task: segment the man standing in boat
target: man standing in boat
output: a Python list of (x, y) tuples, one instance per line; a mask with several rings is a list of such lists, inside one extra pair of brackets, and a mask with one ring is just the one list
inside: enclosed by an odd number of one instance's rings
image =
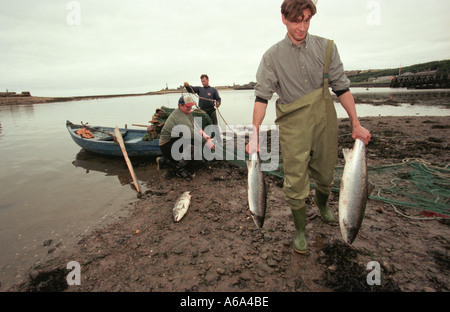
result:
[[(160, 134), (159, 145), (163, 156), (156, 159), (158, 169), (168, 168), (178, 176), (191, 181), (192, 176), (189, 171), (192, 167), (195, 157), (195, 148), (198, 144), (201, 148), (204, 145), (211, 149), (215, 149), (215, 146), (209, 136), (199, 127), (195, 123), (193, 115), (191, 113), (192, 107), (195, 105), (190, 96), (181, 96), (178, 102), (178, 108), (171, 113), (164, 124)], [(202, 141), (195, 145), (195, 140)], [(172, 137), (174, 135), (181, 135), (181, 136)]]
[(334, 169), (338, 155), (338, 132), (337, 117), (329, 87), (338, 97), (341, 104), (348, 114), (352, 127), (352, 139), (360, 139), (366, 144), (370, 143), (371, 133), (361, 125), (357, 117), (354, 99), (349, 89), (350, 82), (346, 76), (335, 42), (308, 33), (311, 19), (316, 13), (316, 7), (312, 0), (285, 0), (281, 5), (282, 21), (288, 30), (285, 38), (273, 46), (264, 54), (257, 72), (257, 81), (253, 117), (253, 133), (251, 141), (247, 146), (247, 151), (251, 154), (258, 150), (258, 132), (264, 118), (268, 102), (276, 92), (279, 97), (276, 103), (276, 118), (275, 123), (279, 126), (280, 142), (285, 175), (283, 191), (286, 199), (291, 209), (295, 225), (294, 250), (299, 253), (307, 253), (307, 245), (305, 233), (306, 211), (306, 200), (310, 192), (310, 177), (316, 181), (316, 188), (314, 200), (319, 209), (322, 219), (326, 222), (334, 222), (334, 216), (327, 204), (334, 178)]
[(209, 78), (207, 74), (202, 74), (200, 78), (202, 83), (203, 87), (196, 87), (190, 86), (188, 82), (185, 82), (184, 85), (189, 93), (193, 93), (198, 94), (199, 98), (199, 105), (200, 109), (204, 110), (210, 117), (214, 125), (218, 125), (218, 122), (216, 112), (216, 107), (219, 107), (221, 104), (221, 99), (217, 90), (209, 85)]

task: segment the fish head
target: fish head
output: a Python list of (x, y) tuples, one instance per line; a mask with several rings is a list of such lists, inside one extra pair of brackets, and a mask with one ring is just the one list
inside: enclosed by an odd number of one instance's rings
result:
[(345, 243), (352, 244), (356, 237), (359, 231), (359, 227), (355, 227), (351, 225), (347, 222), (346, 218), (341, 218), (339, 221), (342, 237)]
[(174, 222), (179, 222), (180, 220), (180, 215), (178, 211), (173, 211), (173, 218)]
[(254, 222), (258, 228), (262, 228), (264, 223), (265, 217), (265, 215), (261, 216), (254, 214), (252, 214), (252, 217)]
[(356, 238), (359, 231), (359, 228), (357, 227), (350, 227), (346, 229), (346, 233), (345, 237), (343, 234), (344, 239), (348, 244), (352, 244), (353, 242)]

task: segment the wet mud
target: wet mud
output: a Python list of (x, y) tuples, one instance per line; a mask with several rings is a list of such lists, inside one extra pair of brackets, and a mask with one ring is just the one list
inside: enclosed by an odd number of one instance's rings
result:
[[(313, 189), (307, 204), (307, 225), (308, 255), (297, 255), (292, 248), (294, 229), (291, 213), (283, 197), (282, 180), (276, 176), (266, 175), (268, 190), (266, 222), (263, 229), (256, 228), (247, 205), (247, 169), (222, 161), (214, 161), (200, 168), (191, 182), (174, 177), (167, 178), (164, 170), (147, 178), (147, 183), (143, 187), (145, 195), (129, 205), (128, 210), (116, 221), (85, 235), (74, 247), (64, 249), (51, 246), (42, 247), (55, 249), (46, 259), (30, 268), (24, 276), (22, 282), (4, 291), (125, 292), (354, 292), (449, 292), (449, 220), (447, 216), (427, 215), (419, 209), (398, 206), (372, 199), (368, 200), (365, 217), (359, 235), (351, 246), (342, 241), (338, 222), (326, 225), (321, 219), (317, 207), (312, 203)], [(375, 117), (361, 119), (361, 123), (372, 132), (373, 138), (367, 149), (368, 166), (398, 163), (407, 158), (419, 158), (431, 165), (445, 167), (450, 161), (448, 141), (450, 124), (448, 117)], [(179, 224), (172, 221), (172, 207), (184, 191), (191, 191), (192, 200), (189, 210)], [(67, 272), (66, 266), (69, 261), (78, 261), (81, 267), (81, 285), (69, 286), (66, 281)], [(348, 123), (345, 119), (340, 121), (340, 147), (351, 147), (353, 143)], [(366, 266), (371, 262), (379, 263), (379, 285), (367, 282), (374, 272)], [(332, 192), (329, 203), (336, 220), (338, 216), (338, 192)], [(140, 166), (156, 166), (153, 159)], [(343, 164), (342, 153), (338, 163)]]

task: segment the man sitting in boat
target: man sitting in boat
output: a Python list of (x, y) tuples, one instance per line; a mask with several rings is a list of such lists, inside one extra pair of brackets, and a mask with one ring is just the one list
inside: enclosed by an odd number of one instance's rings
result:
[(192, 175), (189, 171), (193, 169), (193, 162), (199, 158), (194, 156), (196, 156), (196, 149), (198, 145), (201, 149), (205, 144), (208, 148), (215, 149), (215, 146), (210, 137), (199, 127), (195, 124), (194, 119), (191, 113), (192, 107), (195, 105), (190, 96), (181, 96), (178, 102), (178, 108), (172, 112), (166, 121), (161, 131), (159, 145), (163, 156), (156, 159), (158, 169), (169, 168), (171, 173), (183, 178), (190, 180), (192, 179)]

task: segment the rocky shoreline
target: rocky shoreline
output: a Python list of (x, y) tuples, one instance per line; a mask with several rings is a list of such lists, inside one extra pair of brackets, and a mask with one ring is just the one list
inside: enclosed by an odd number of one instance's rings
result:
[[(45, 261), (38, 263), (28, 270), (21, 283), (3, 291), (26, 292), (37, 291), (92, 292), (349, 292), (449, 292), (449, 216), (426, 214), (419, 209), (398, 206), (372, 199), (368, 201), (365, 218), (359, 235), (351, 247), (342, 242), (338, 223), (330, 224), (323, 223), (313, 202), (308, 200), (307, 221), (308, 256), (297, 255), (292, 249), (293, 223), (282, 193), (282, 179), (267, 174), (268, 196), (268, 209), (264, 229), (256, 229), (246, 204), (247, 188), (246, 169), (225, 162), (215, 161), (200, 169), (191, 182), (176, 178), (166, 179), (164, 172), (148, 177), (144, 196), (131, 204), (129, 210), (116, 221), (86, 235), (74, 247), (42, 246), (54, 249)], [(450, 121), (447, 117), (375, 117), (361, 119), (362, 124), (372, 131), (373, 138), (367, 149), (369, 167), (400, 163), (406, 159), (419, 158), (430, 167), (445, 168), (450, 163), (449, 140)], [(174, 223), (171, 215), (174, 202), (185, 191), (191, 191), (192, 201), (189, 211), (180, 223)], [(68, 286), (66, 277), (70, 271), (66, 267), (70, 261), (77, 261), (81, 268), (81, 285)], [(380, 265), (381, 285), (368, 285), (366, 264), (374, 260)], [(340, 120), (340, 147), (351, 147), (348, 120)], [(332, 192), (329, 204), (337, 220), (338, 193)], [(146, 166), (155, 166), (153, 159)], [(341, 153), (339, 163), (343, 164)]]

